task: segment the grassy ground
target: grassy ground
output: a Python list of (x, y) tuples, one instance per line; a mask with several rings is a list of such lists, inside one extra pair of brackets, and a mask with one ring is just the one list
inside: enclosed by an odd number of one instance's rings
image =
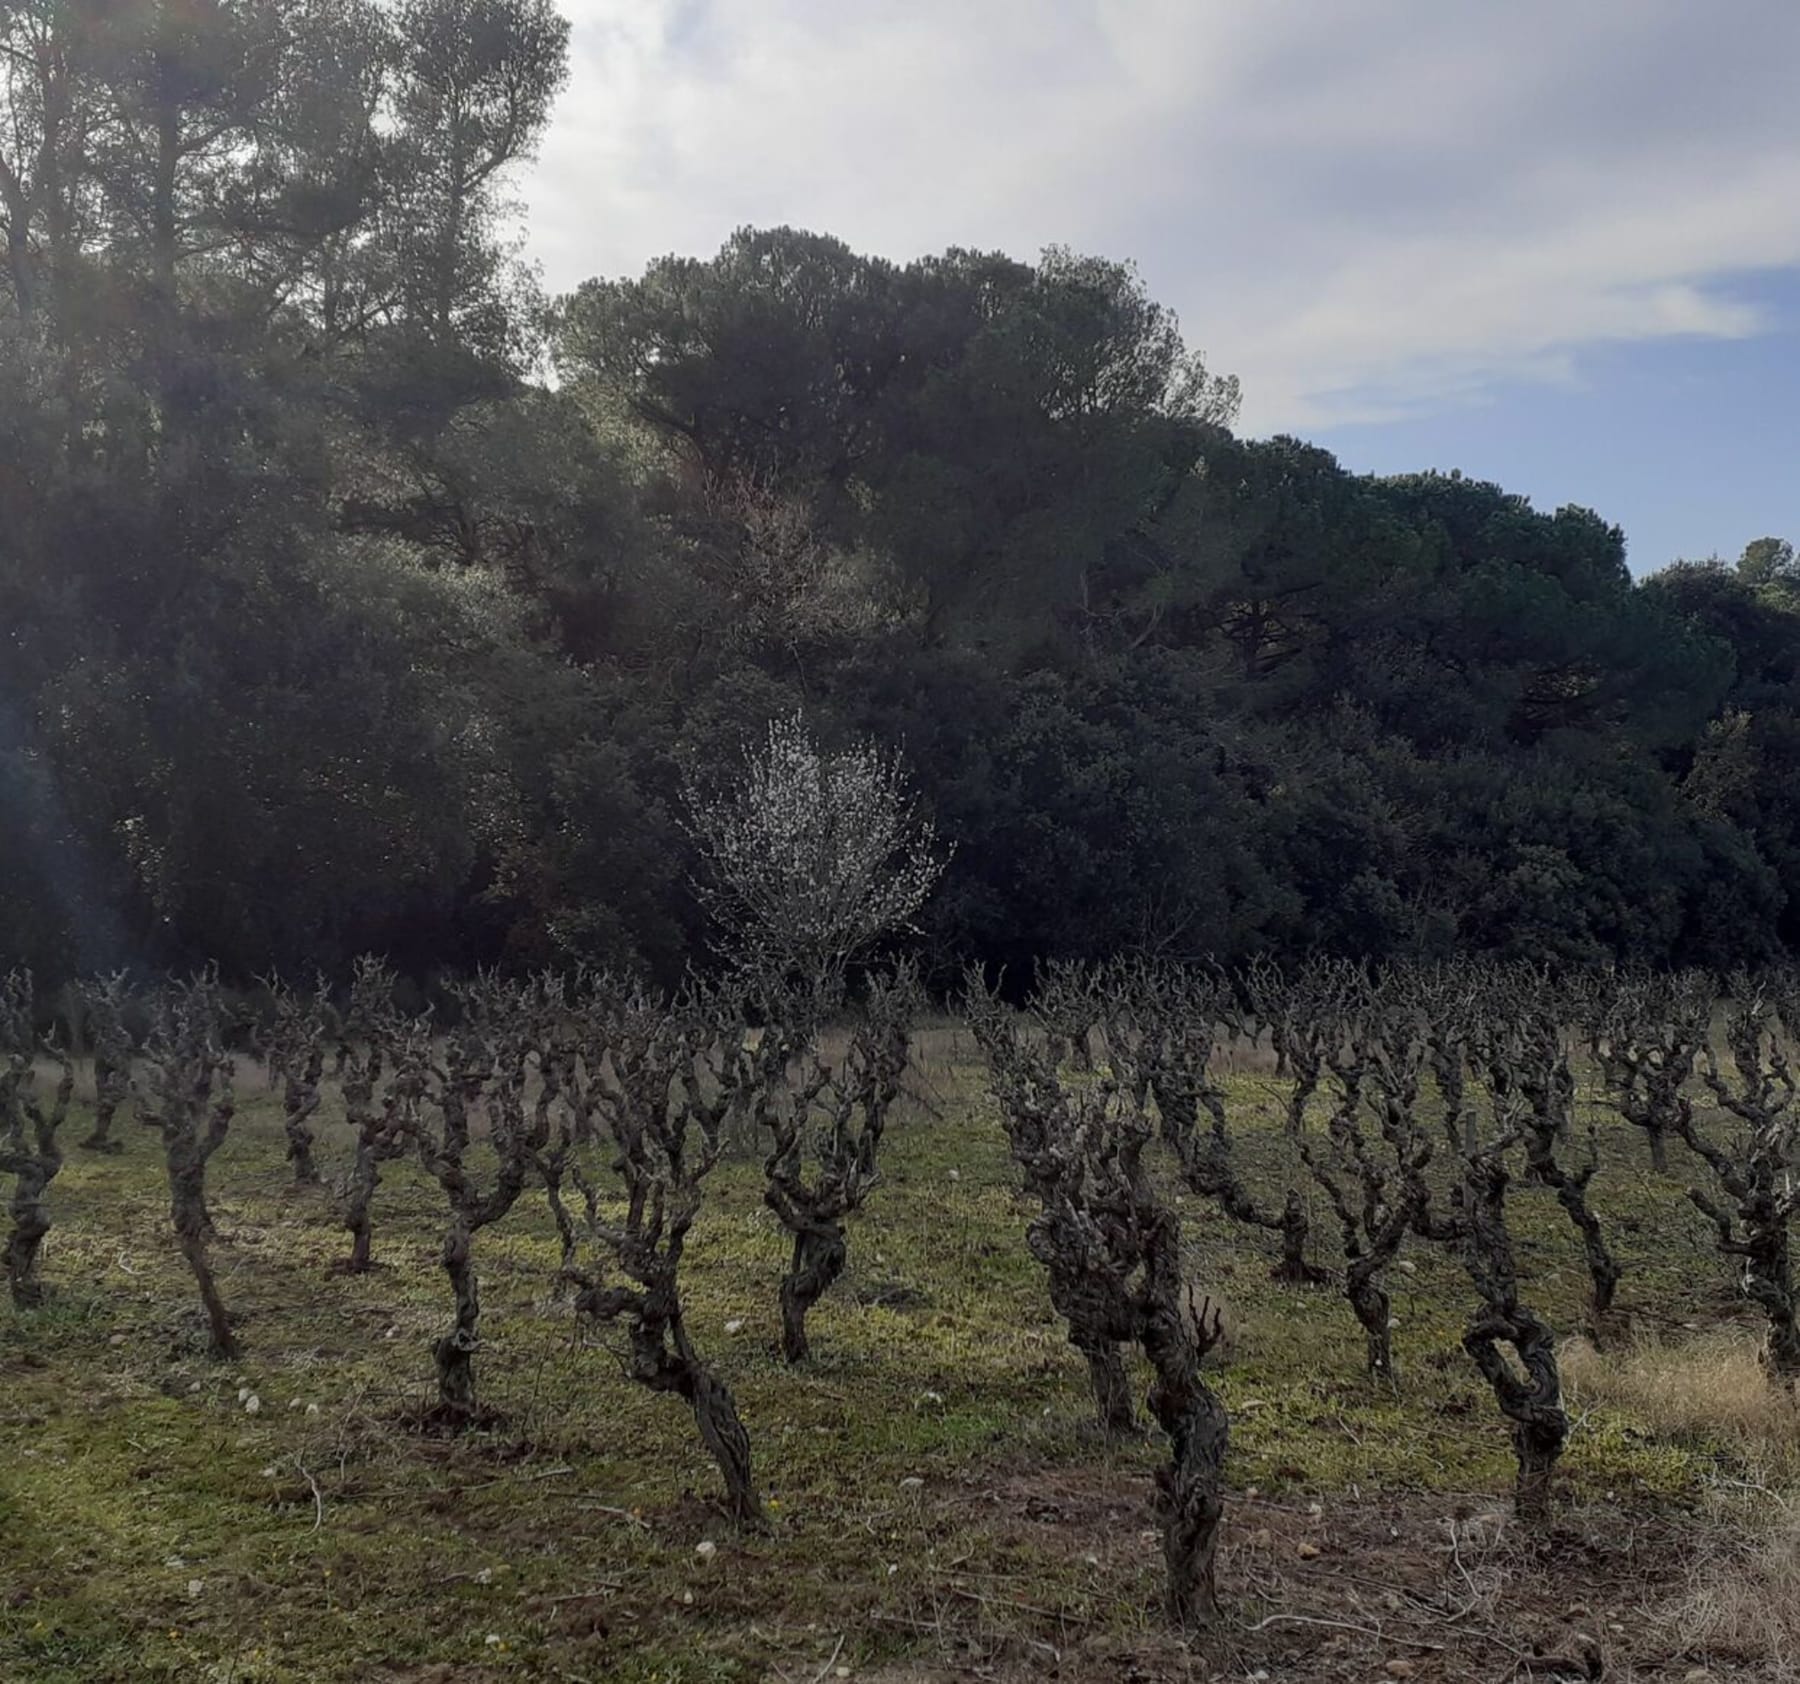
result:
[[(207, 1361), (190, 1282), (170, 1242), (156, 1141), (129, 1123), (124, 1157), (69, 1154), (44, 1262), (55, 1304), (32, 1317), (0, 1310), (0, 1679), (50, 1684), (120, 1680), (292, 1681), (743, 1680), (1018, 1678), (1549, 1678), (1548, 1655), (1605, 1653), (1611, 1677), (1774, 1677), (1788, 1629), (1748, 1636), (1707, 1597), (1766, 1572), (1781, 1596), (1800, 1533), (1736, 1531), (1726, 1517), (1776, 1514), (1786, 1488), (1792, 1406), (1760, 1387), (1732, 1281), (1677, 1186), (1650, 1177), (1636, 1141), (1611, 1127), (1597, 1194), (1628, 1270), (1621, 1298), (1638, 1331), (1631, 1350), (1574, 1356), (1581, 1384), (1566, 1465), (1567, 1510), (1547, 1557), (1503, 1521), (1511, 1451), (1490, 1399), (1457, 1346), (1467, 1291), (1452, 1264), (1418, 1247), (1394, 1279), (1399, 1391), (1363, 1379), (1360, 1334), (1337, 1296), (1273, 1287), (1260, 1246), (1192, 1199), (1184, 1207), (1198, 1275), (1230, 1308), (1217, 1377), (1233, 1415), (1226, 1630), (1193, 1651), (1159, 1630), (1160, 1559), (1150, 1506), (1155, 1441), (1109, 1450), (1091, 1435), (1081, 1375), (1027, 1253), (1002, 1136), (964, 1042), (940, 1032), (924, 1064), (934, 1112), (914, 1107), (890, 1133), (886, 1180), (853, 1233), (850, 1275), (814, 1313), (815, 1365), (791, 1374), (771, 1354), (783, 1247), (750, 1162), (723, 1168), (691, 1247), (688, 1293), (695, 1335), (737, 1392), (775, 1521), (764, 1537), (732, 1538), (714, 1505), (715, 1476), (679, 1403), (637, 1389), (550, 1297), (554, 1237), (539, 1193), (476, 1242), (485, 1300), (480, 1384), (506, 1426), (445, 1443), (404, 1426), (430, 1388), (429, 1344), (450, 1308), (436, 1260), (440, 1196), (409, 1164), (391, 1165), (377, 1203), (377, 1273), (351, 1281), (326, 1273), (346, 1245), (327, 1195), (287, 1189), (275, 1108), (254, 1082), (212, 1177), (220, 1275), (247, 1352), (234, 1366)], [(1583, 1271), (1555, 1204), (1531, 1192), (1519, 1204), (1530, 1298), (1572, 1334), (1581, 1326)], [(1273, 1114), (1270, 1079), (1251, 1071), (1233, 1079), (1238, 1114)], [(1254, 1126), (1246, 1134), (1272, 1176), (1278, 1137)]]

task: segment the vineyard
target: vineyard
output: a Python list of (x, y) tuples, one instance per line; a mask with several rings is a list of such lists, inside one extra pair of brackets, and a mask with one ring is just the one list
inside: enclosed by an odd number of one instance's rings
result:
[(7, 995), (11, 1317), (0, 1325), (0, 1676), (25, 1680), (505, 1680), (1781, 1678), (1794, 1639), (1795, 1307), (1787, 1268), (1796, 997), (1786, 977), (1565, 980), (1517, 970), (1212, 972), (1148, 965), (1054, 971), (1022, 1011), (969, 978), (944, 1017), (901, 968), (826, 1018), (702, 989), (668, 1000), (585, 978), (450, 989), (432, 1019), (400, 1010), (392, 976), (367, 963), (342, 997), (278, 989), (246, 1008), (205, 975), (146, 1000), (87, 984), (79, 1061), (21, 978)]

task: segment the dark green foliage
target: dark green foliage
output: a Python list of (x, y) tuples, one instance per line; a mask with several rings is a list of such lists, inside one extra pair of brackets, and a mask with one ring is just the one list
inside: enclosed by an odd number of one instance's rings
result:
[(1322, 949), (1377, 959), (1488, 950), (1546, 963), (1743, 963), (1800, 947), (1800, 597), (1791, 545), (1761, 538), (1735, 567), (1686, 563), (1634, 585), (1617, 530), (1581, 508), (1546, 513), (1457, 474), (1360, 479), (1304, 441), (1235, 439), (1236, 382), (1210, 374), (1130, 266), (1053, 249), (1035, 263), (960, 249), (900, 266), (792, 228), (739, 231), (714, 259), (663, 258), (637, 279), (592, 281), (550, 309), (514, 258), (507, 194), (563, 83), (566, 28), (546, 0), (200, 0), (184, 7), (11, 6), (0, 26), (0, 619), (11, 637), (0, 681), (0, 964), (29, 963), (50, 986), (79, 971), (217, 961), (233, 979), (385, 952), (403, 971), (592, 962), (674, 978), (706, 945), (680, 791), (729, 771), (769, 722), (801, 708), (822, 744), (898, 748), (956, 859), (923, 916), (939, 965), (1103, 956), (1125, 946), (1246, 956)]

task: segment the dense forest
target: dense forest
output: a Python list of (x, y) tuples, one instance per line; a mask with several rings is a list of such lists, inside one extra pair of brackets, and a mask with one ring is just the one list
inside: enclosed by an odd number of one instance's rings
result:
[(26, 2), (0, 8), (0, 967), (28, 962), (47, 980), (118, 964), (296, 971), (376, 950), (405, 970), (593, 962), (669, 979), (706, 946), (682, 796), (796, 707), (824, 739), (897, 748), (955, 858), (921, 919), (938, 974), (971, 958), (1012, 965), (1117, 952), (1430, 957), (1463, 950), (1545, 961), (1726, 965), (1800, 951), (1800, 569), (1782, 541), (1633, 578), (1620, 531), (1584, 508), (1545, 514), (1475, 476), (1358, 477), (1300, 439), (1236, 436), (1237, 385), (1206, 368), (1128, 264), (1052, 249), (1036, 263), (960, 249), (900, 266), (792, 228), (740, 231), (710, 260), (674, 258), (549, 299), (519, 259), (510, 195), (565, 79), (566, 27), (547, 0), (186, 0), (182, 5)]

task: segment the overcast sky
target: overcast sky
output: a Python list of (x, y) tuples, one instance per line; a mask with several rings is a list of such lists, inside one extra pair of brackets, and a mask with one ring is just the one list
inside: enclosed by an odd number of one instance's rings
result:
[(1243, 431), (1301, 433), (1369, 471), (1454, 466), (1527, 493), (1543, 507), (1579, 500), (1625, 526), (1635, 567), (1738, 547), (1767, 530), (1800, 538), (1800, 116), (1800, 0), (659, 0), (562, 0), (574, 26), (572, 81), (526, 188), (532, 252), (557, 290), (590, 276), (633, 273), (664, 252), (711, 254), (736, 225), (794, 223), (900, 260), (958, 244), (1030, 257), (1050, 242), (1137, 261), (1153, 294), (1179, 311), (1189, 343), (1244, 384)]

